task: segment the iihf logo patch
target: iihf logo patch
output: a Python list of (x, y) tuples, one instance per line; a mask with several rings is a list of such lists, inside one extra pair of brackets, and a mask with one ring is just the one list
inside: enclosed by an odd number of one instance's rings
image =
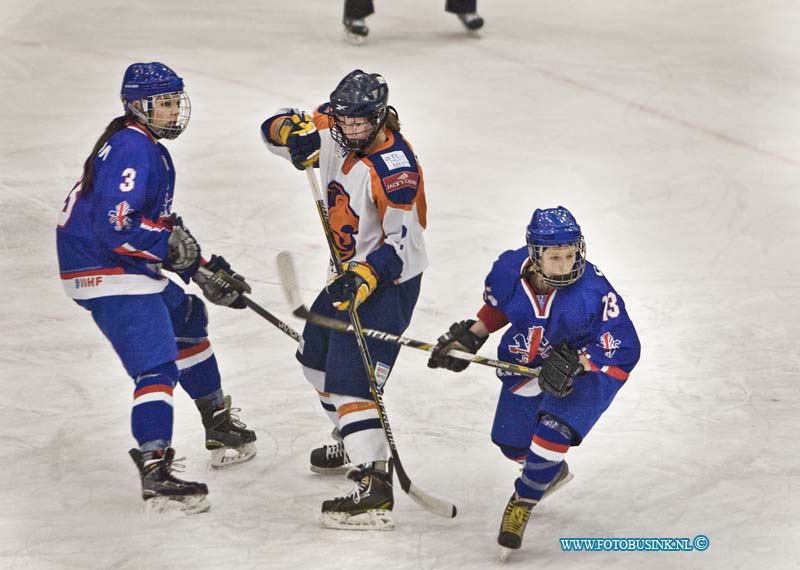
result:
[(133, 211), (132, 209), (126, 201), (122, 201), (117, 205), (115, 209), (108, 212), (109, 222), (114, 225), (114, 229), (118, 232), (131, 227), (130, 215)]
[(612, 336), (610, 332), (605, 332), (601, 337), (600, 341), (600, 345), (606, 352), (604, 353), (607, 358), (612, 358), (615, 352), (621, 345), (621, 340), (616, 339)]

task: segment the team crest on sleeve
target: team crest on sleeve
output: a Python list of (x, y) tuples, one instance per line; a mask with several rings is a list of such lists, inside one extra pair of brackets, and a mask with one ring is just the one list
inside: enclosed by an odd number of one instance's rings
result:
[(380, 155), (389, 170), (393, 170), (405, 167), (410, 168), (410, 163), (407, 157), (403, 151), (398, 150)]
[(350, 206), (350, 197), (341, 185), (336, 182), (331, 182), (328, 186), (327, 193), (328, 211), (330, 227), (334, 237), (336, 248), (339, 253), (341, 261), (348, 261), (355, 255), (356, 243), (355, 235), (359, 232), (359, 217)]
[(108, 212), (109, 222), (114, 225), (114, 229), (118, 232), (131, 227), (130, 215), (133, 211), (127, 201), (121, 201), (116, 207), (116, 208)]
[(606, 332), (601, 336), (599, 346), (607, 352), (604, 353), (607, 358), (612, 358), (617, 349), (621, 346), (621, 340), (615, 339), (610, 332)]
[(518, 356), (518, 359), (521, 364), (529, 364), (540, 354), (545, 355), (548, 351), (550, 347), (549, 341), (544, 336), (544, 327), (540, 326), (529, 327), (527, 335), (520, 333), (514, 335), (513, 340), (514, 344), (509, 344), (508, 347), (510, 353)]

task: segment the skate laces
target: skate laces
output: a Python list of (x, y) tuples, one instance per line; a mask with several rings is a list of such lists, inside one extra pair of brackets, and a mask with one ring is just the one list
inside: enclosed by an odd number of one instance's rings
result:
[(245, 423), (241, 421), (238, 412), (242, 412), (241, 408), (229, 408), (229, 419), (231, 424), (238, 429), (243, 430), (247, 427)]
[(368, 492), (370, 485), (370, 479), (371, 475), (360, 469), (353, 469), (347, 473), (347, 477), (354, 481), (354, 485), (350, 492), (344, 496), (335, 498), (338, 500), (351, 498), (356, 505), (360, 502), (362, 495)]
[(521, 535), (530, 517), (531, 509), (524, 506), (515, 504), (511, 501), (507, 508), (504, 518), (502, 532), (510, 532), (517, 535)]
[(330, 460), (344, 458), (345, 452), (344, 446), (342, 442), (338, 442), (331, 445), (326, 445), (326, 459)]
[(185, 456), (183, 457), (168, 459), (166, 457), (162, 460), (166, 474), (171, 479), (181, 481), (172, 475), (174, 473), (182, 473), (186, 468), (185, 462), (186, 458)]
[(238, 412), (242, 412), (241, 408), (228, 407), (227, 401), (223, 407), (215, 412), (214, 417), (221, 416), (223, 420), (217, 425), (220, 427), (230, 424), (230, 426), (239, 430), (245, 430), (247, 426), (240, 419)]
[(171, 479), (175, 480), (172, 474), (175, 473), (180, 473), (184, 471), (186, 467), (185, 463), (186, 457), (181, 457), (177, 458), (168, 456), (172, 454), (165, 453), (160, 457), (151, 459), (144, 462), (144, 468), (148, 474), (154, 474), (160, 469), (163, 471), (161, 472)]

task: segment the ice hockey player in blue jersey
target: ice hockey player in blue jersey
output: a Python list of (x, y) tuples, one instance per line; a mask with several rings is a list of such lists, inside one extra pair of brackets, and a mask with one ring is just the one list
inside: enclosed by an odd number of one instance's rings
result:
[(464, 370), (469, 362), (446, 355), (452, 349), (476, 353), (491, 333), (509, 325), (502, 337), (497, 352), (499, 359), (541, 369), (537, 380), (501, 371), (496, 373), (502, 382), (491, 438), (505, 456), (524, 465), (503, 515), (498, 539), (503, 559), (512, 550), (520, 548), (525, 528), (534, 505), (573, 478), (564, 459), (569, 448), (580, 444), (622, 387), (639, 359), (640, 344), (622, 299), (600, 270), (586, 260), (584, 238), (580, 227), (567, 209), (560, 207), (535, 210), (527, 230), (527, 247), (504, 252), (495, 263), (485, 281), (484, 304), (477, 315), (478, 319), (455, 322), (439, 340), (427, 364), (433, 368), (442, 367), (457, 372)]
[[(426, 203), (422, 170), (408, 141), (401, 134), (397, 111), (388, 104), (389, 88), (382, 75), (356, 70), (346, 75), (313, 116), (298, 109), (282, 108), (261, 124), (262, 137), (270, 151), (292, 162), (296, 168), (318, 167), (327, 200), (328, 215), (335, 245), (346, 270), (339, 277), (334, 273), (311, 307), (314, 312), (349, 322), (347, 310), (354, 294), (362, 326), (400, 334), (408, 327), (419, 294), (422, 274), (428, 264), (423, 233), (426, 223)], [(336, 442), (313, 450), (310, 457), (312, 471), (329, 474), (351, 466), (348, 476), (357, 482), (352, 492), (322, 504), (324, 526), (348, 529), (391, 528), (393, 503), (392, 470), (388, 460), (389, 450), (354, 336), (306, 323), (297, 355), (307, 379), (318, 392), (319, 399), (333, 424)], [(370, 339), (366, 340), (380, 386), (386, 383), (398, 355), (399, 346)]]
[(193, 277), (211, 302), (243, 309), (241, 294), (250, 288), (222, 257), (213, 255), (207, 263), (201, 256), (199, 244), (171, 209), (176, 175), (170, 155), (159, 139), (176, 139), (188, 125), (191, 107), (182, 79), (169, 67), (156, 62), (131, 64), (124, 75), (121, 93), (125, 114), (112, 120), (84, 163), (83, 176), (67, 196), (57, 227), (57, 248), (61, 280), (68, 296), (87, 311), (112, 345), (135, 384), (131, 416), (132, 432), (139, 445), (129, 453), (139, 469), (144, 502), (150, 511), (177, 510), (192, 513), (209, 509), (206, 484), (181, 480), (173, 475), (174, 449), (170, 447), (173, 427), (173, 390), (177, 382), (192, 397), (200, 413), (213, 468), (223, 468), (254, 457), (256, 436), (232, 412), (230, 397), (223, 394), (217, 362), (207, 336), (207, 310), (199, 297), (188, 294), (161, 272), (166, 268), (188, 283)]

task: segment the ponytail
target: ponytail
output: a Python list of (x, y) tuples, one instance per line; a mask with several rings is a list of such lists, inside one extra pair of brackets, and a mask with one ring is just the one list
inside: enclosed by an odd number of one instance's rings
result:
[(87, 196), (92, 186), (94, 175), (94, 161), (99, 151), (115, 133), (125, 128), (129, 117), (126, 115), (117, 117), (110, 122), (103, 133), (96, 142), (91, 152), (85, 161), (83, 167), (83, 173), (80, 191), (83, 196)]
[(387, 116), (385, 122), (385, 127), (394, 132), (400, 132), (401, 126), (398, 114), (395, 108), (389, 105), (387, 112)]

